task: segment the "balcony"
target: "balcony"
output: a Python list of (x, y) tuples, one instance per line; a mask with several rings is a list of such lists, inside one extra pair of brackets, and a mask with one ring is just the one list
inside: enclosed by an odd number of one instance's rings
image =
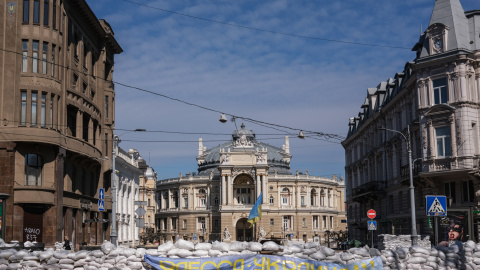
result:
[[(422, 173), (422, 163), (419, 159), (418, 161), (414, 162), (412, 168), (413, 166), (412, 170), (413, 176), (417, 176), (421, 171)], [(401, 177), (402, 179), (409, 178), (409, 164), (400, 167), (401, 174)]]
[(352, 199), (355, 201), (361, 202), (361, 201), (369, 199), (376, 199), (379, 194), (380, 193), (385, 192), (385, 182), (379, 181), (372, 181), (370, 182), (369, 182), (353, 188), (352, 195)]

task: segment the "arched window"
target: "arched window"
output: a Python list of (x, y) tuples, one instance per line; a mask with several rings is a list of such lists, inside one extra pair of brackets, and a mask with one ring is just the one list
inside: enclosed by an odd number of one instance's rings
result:
[(25, 157), (25, 185), (30, 186), (41, 186), (42, 184), (42, 177), (43, 161), (42, 157), (36, 154), (26, 154)]
[(205, 189), (200, 189), (199, 193), (204, 194), (206, 193)]
[(270, 196), (269, 201), (270, 205), (273, 205), (274, 203), (274, 197), (272, 196)]
[(217, 207), (219, 204), (219, 198), (217, 195), (214, 200), (214, 203)]

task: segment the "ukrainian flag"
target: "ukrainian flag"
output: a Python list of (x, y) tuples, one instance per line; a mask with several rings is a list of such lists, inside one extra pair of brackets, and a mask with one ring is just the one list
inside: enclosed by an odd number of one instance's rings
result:
[(251, 228), (255, 222), (256, 223), (262, 216), (262, 192), (257, 199), (249, 215), (247, 223), (248, 221), (250, 224), (249, 228)]

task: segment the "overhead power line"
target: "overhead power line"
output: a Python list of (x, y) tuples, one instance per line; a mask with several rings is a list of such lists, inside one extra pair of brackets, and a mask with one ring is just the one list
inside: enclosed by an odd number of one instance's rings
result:
[[(128, 88), (158, 96), (188, 105), (212, 112), (228, 115), (233, 119), (240, 119), (259, 125), (279, 131), (286, 132), (279, 129), (280, 128), (292, 131), (303, 131), (306, 135), (322, 137), (326, 139), (344, 140), (346, 138), (340, 135), (308, 130), (299, 128), (295, 128), (287, 126), (258, 120), (244, 116), (237, 115), (214, 109), (183, 100), (165, 95), (160, 93), (135, 86), (130, 85), (112, 80), (107, 80), (101, 77), (97, 77), (93, 74), (89, 74), (82, 70), (72, 69), (73, 70), (84, 75), (85, 76), (89, 76), (95, 79), (99, 79), (108, 82), (123, 86)], [(46, 60), (37, 57), (27, 56), (29, 58), (35, 59), (46, 62), (67, 70), (71, 68)], [(24, 57), (22, 53), (1, 48), (0, 47), (0, 51), (3, 51), (19, 55)]]
[(364, 43), (351, 41), (332, 39), (310, 36), (276, 31), (243, 25), (225, 22), (211, 19), (178, 12), (156, 7), (144, 4), (129, 0), (122, 0), (122, 1), (160, 11), (172, 14), (209, 22), (233, 27), (246, 29), (255, 31), (287, 36), (298, 38), (316, 40), (331, 42), (341, 43), (353, 45), (367, 46), (374, 47), (390, 48), (397, 49), (405, 49), (410, 50), (411, 48), (404, 47), (398, 46), (384, 45), (368, 43)]

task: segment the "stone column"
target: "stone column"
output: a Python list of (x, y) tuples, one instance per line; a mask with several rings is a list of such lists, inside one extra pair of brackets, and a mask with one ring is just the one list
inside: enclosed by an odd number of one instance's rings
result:
[(256, 177), (256, 197), (257, 199), (260, 194), (261, 192), (261, 184), (260, 186), (261, 182), (261, 176), (257, 174)]
[[(450, 116), (452, 117), (449, 117), (450, 127), (451, 135), (450, 133), (451, 139), (451, 152), (453, 157), (456, 157), (457, 155), (457, 150), (456, 131), (455, 124), (456, 122), (454, 116)], [(465, 154), (464, 152), (463, 154)]]
[(426, 124), (428, 125), (429, 137), (429, 146), (430, 156), (435, 157), (437, 156), (437, 153), (433, 150), (435, 150), (435, 140), (436, 142), (434, 135), (434, 130), (433, 125), (431, 121), (430, 121)]
[(171, 195), (172, 195), (170, 189), (167, 190), (168, 194), (168, 199), (167, 197), (168, 203), (168, 207), (169, 209), (172, 208), (172, 204)]
[(206, 205), (207, 209), (210, 209), (210, 202), (211, 198), (210, 193), (211, 195), (210, 191), (211, 193), (210, 188), (210, 186), (207, 186), (206, 202)]
[(221, 199), (222, 201), (221, 200), (221, 205), (225, 205), (227, 204), (226, 201), (226, 175), (221, 175), (221, 197), (222, 195)]
[(229, 205), (233, 205), (233, 185), (230, 173), (228, 176), (227, 174), (227, 188), (228, 192), (227, 197), (227, 204)]
[(262, 203), (265, 204), (267, 203), (268, 194), (267, 187), (268, 179), (268, 175), (266, 174), (265, 173), (262, 177), (262, 189), (263, 195), (262, 193), (263, 198), (262, 199)]

